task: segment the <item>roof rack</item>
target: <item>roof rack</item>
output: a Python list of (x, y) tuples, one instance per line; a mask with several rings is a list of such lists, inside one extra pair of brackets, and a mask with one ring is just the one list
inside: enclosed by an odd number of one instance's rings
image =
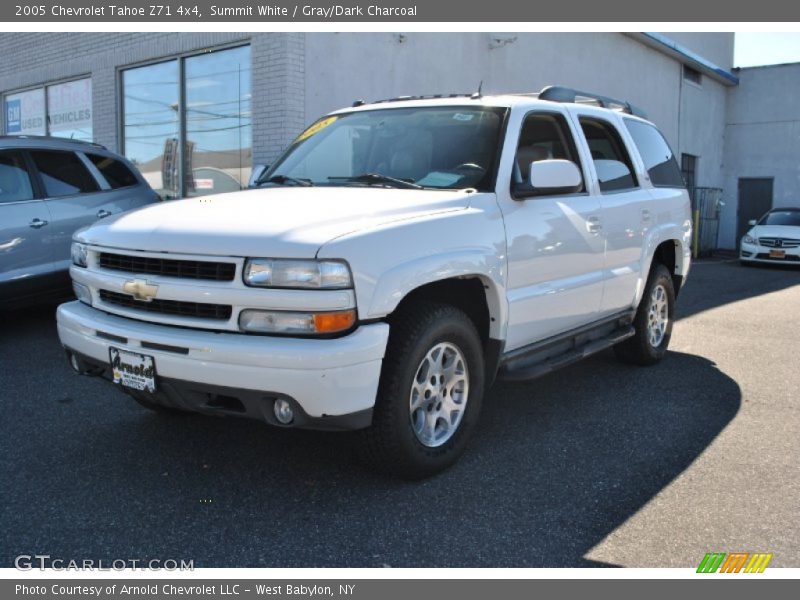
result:
[(603, 108), (614, 109), (643, 118), (647, 118), (645, 112), (626, 101), (619, 100), (612, 98), (591, 93), (576, 90), (571, 88), (559, 86), (547, 86), (540, 91), (537, 99), (563, 103), (593, 103)]
[(88, 145), (103, 149), (107, 149), (105, 146), (96, 142), (81, 140), (56, 136), (41, 135), (21, 134), (6, 134), (4, 135), (0, 135), (0, 140), (9, 139), (14, 139), (23, 140), (27, 139), (34, 140), (50, 140), (58, 142), (72, 143), (80, 145)]
[(477, 98), (476, 93), (468, 93), (464, 94), (458, 93), (454, 93), (450, 94), (422, 95), (415, 95), (401, 96), (385, 99), (375, 100), (370, 102), (366, 102), (363, 100), (357, 100), (353, 103), (353, 107), (356, 107), (368, 104), (377, 104), (404, 101), (429, 100), (436, 99), (459, 98)]

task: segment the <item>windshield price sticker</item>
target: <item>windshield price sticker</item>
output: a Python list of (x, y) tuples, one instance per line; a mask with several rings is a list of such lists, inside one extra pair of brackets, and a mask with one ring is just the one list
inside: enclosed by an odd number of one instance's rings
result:
[(336, 121), (339, 118), (335, 116), (333, 117), (329, 117), (321, 120), (312, 125), (301, 134), (294, 142), (299, 142), (304, 140), (316, 134)]

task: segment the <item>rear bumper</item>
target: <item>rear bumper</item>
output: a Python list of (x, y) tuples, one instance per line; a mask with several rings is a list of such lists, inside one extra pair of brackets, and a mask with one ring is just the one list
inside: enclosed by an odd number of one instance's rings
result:
[(296, 409), (296, 417), (291, 426), (328, 429), (357, 428), (369, 425), (371, 410), (374, 405), (389, 329), (386, 323), (378, 323), (360, 327), (350, 335), (335, 339), (307, 339), (271, 337), (204, 331), (147, 323), (108, 314), (76, 301), (61, 305), (57, 312), (59, 338), (67, 351), (75, 354), (95, 373), (110, 377), (109, 350), (111, 346), (153, 356), (156, 364), (158, 392), (146, 399), (157, 403), (199, 412), (234, 414), (275, 423), (271, 404), (279, 397), (289, 400)]

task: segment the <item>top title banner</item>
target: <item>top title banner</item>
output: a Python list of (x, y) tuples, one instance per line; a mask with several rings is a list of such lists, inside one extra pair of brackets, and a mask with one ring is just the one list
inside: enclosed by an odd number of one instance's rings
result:
[(340, 2), (327, 1), (187, 0), (51, 0), (0, 4), (0, 20), (7, 22), (327, 22), (633, 22), (649, 21), (734, 22), (754, 21), (787, 23), (800, 20), (798, 4), (781, 0), (761, 0), (757, 3), (731, 0), (722, 6), (713, 0), (672, 0), (668, 2), (643, 2), (639, 0), (606, 0), (602, 2), (541, 2), (514, 0), (355, 0)]

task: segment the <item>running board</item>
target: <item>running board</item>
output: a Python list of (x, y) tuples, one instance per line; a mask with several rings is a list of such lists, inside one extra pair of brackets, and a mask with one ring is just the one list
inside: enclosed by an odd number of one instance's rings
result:
[(531, 354), (525, 357), (524, 361), (516, 360), (507, 362), (501, 366), (498, 378), (507, 381), (525, 381), (537, 378), (551, 372), (579, 361), (591, 355), (606, 349), (636, 334), (633, 325), (624, 325), (599, 338), (588, 341), (579, 346), (575, 346), (576, 338), (564, 341), (569, 347), (559, 354), (547, 356), (544, 352)]

